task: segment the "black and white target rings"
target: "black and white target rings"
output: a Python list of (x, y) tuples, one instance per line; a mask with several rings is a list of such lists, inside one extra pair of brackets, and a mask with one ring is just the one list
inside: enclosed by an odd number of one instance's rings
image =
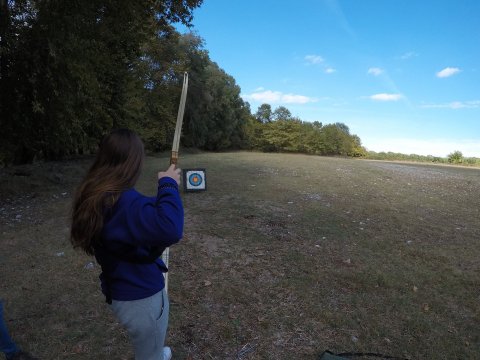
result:
[(183, 169), (183, 176), (184, 190), (188, 192), (202, 191), (206, 191), (206, 169)]

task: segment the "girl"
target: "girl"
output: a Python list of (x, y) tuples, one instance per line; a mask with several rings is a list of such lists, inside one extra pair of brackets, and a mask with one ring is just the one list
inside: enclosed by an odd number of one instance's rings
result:
[(168, 271), (164, 263), (159, 257), (166, 247), (178, 242), (182, 237), (184, 217), (183, 208), (178, 190), (180, 179), (180, 170), (171, 165), (167, 171), (158, 173), (158, 191), (156, 197), (147, 197), (133, 189), (140, 174), (144, 157), (143, 143), (137, 135), (129, 130), (122, 129), (111, 132), (101, 143), (95, 161), (77, 190), (73, 204), (71, 234), (71, 242), (75, 248), (80, 248), (90, 255), (94, 255), (103, 269), (100, 277), (102, 290), (110, 307), (122, 325), (126, 327), (133, 345), (136, 360), (168, 360), (172, 357), (170, 347), (163, 347), (168, 324), (169, 302), (164, 287), (163, 273)]

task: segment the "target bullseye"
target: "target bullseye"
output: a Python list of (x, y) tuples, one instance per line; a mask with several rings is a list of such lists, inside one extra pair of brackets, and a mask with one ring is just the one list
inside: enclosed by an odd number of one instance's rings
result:
[(205, 169), (183, 169), (183, 173), (185, 181), (184, 182), (184, 187), (185, 191), (199, 191), (206, 190), (206, 176)]

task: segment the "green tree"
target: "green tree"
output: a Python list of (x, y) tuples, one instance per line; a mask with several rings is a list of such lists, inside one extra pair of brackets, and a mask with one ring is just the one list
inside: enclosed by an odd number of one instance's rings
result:
[[(192, 32), (179, 37), (176, 53), (185, 54), (178, 62), (181, 66), (183, 71), (189, 71), (189, 87), (185, 112), (182, 143), (186, 146), (204, 148), (210, 150), (221, 150), (234, 147), (243, 147), (248, 142), (246, 129), (246, 125), (251, 117), (250, 108), (248, 104), (244, 102), (240, 96), (241, 91), (234, 78), (229, 75), (215, 63), (210, 60), (208, 53), (203, 47), (203, 40)], [(178, 97), (175, 101), (178, 105)], [(180, 89), (177, 93), (179, 98)]]
[(283, 106), (278, 106), (274, 111), (272, 115), (272, 119), (275, 121), (284, 120), (288, 120), (292, 119), (292, 115), (290, 111), (285, 107)]
[(360, 137), (356, 135), (351, 135), (352, 146), (351, 150), (347, 155), (354, 157), (364, 157), (368, 154), (367, 153), (366, 149), (362, 146)]
[(343, 123), (339, 122), (332, 124), (335, 126), (340, 130), (345, 133), (345, 134), (350, 135), (350, 130), (348, 126)]
[(221, 150), (234, 147), (239, 147), (243, 141), (242, 136), (245, 123), (249, 114), (249, 109), (240, 96), (241, 91), (239, 86), (235, 82), (234, 78), (224, 72), (217, 64), (212, 62), (206, 69), (207, 77), (205, 88), (208, 89), (211, 100), (206, 104), (203, 121), (207, 124), (208, 133), (201, 146), (209, 150)]
[(324, 153), (324, 143), (322, 135), (321, 127), (321, 123), (317, 122), (312, 123), (308, 122), (304, 122), (302, 126), (302, 141), (303, 147), (305, 152), (309, 154), (315, 154), (320, 155)]
[(448, 155), (448, 162), (454, 164), (459, 164), (463, 163), (464, 160), (462, 152), (457, 150), (453, 152)]
[(349, 135), (340, 127), (335, 124), (331, 124), (323, 127), (322, 131), (324, 146), (324, 151), (326, 155), (348, 155), (352, 153), (353, 149), (353, 144)]
[(302, 152), (301, 143), (302, 143), (301, 138), (302, 133), (301, 130), (302, 123), (298, 120), (285, 120), (281, 119), (276, 121), (266, 124), (263, 133), (263, 139), (262, 150), (266, 151), (281, 152)]
[(270, 104), (268, 104), (264, 103), (258, 107), (257, 112), (255, 113), (255, 117), (259, 123), (268, 123), (272, 121), (272, 109)]
[(165, 1), (141, 0), (132, 2), (124, 0), (101, 0), (69, 2), (54, 0), (40, 2), (4, 0), (0, 3), (1, 67), (1, 84), (0, 115), (2, 123), (1, 150), (16, 162), (30, 161), (36, 157), (57, 158), (70, 153), (89, 151), (103, 134), (113, 127), (127, 126), (136, 128), (146, 116), (147, 104), (150, 99), (147, 95), (148, 84), (141, 75), (145, 74), (144, 60), (148, 58), (149, 44), (169, 36), (173, 31), (170, 22), (181, 22), (187, 25), (191, 22), (193, 9), (201, 4), (202, 0), (169, 0)]

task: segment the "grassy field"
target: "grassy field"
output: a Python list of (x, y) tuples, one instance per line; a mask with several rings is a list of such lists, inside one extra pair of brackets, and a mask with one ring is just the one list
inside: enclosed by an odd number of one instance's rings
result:
[[(238, 152), (215, 154), (205, 153), (185, 155), (180, 160), (182, 168), (203, 167), (207, 169), (208, 192), (183, 194), (186, 216), (184, 239), (171, 249), (170, 297), (171, 303), (169, 339), (176, 359), (315, 359), (326, 349), (338, 352), (374, 352), (413, 359), (480, 359), (480, 169), (395, 163), (295, 155)], [(0, 170), (0, 297), (4, 298), (7, 324), (19, 345), (45, 359), (131, 359), (132, 355), (126, 334), (111, 315), (99, 290), (98, 277), (100, 270), (93, 259), (71, 249), (68, 239), (68, 213), (73, 189), (89, 164), (88, 158), (74, 162), (48, 163)], [(155, 172), (168, 166), (167, 154), (148, 158), (137, 189), (147, 194), (155, 194)]]

